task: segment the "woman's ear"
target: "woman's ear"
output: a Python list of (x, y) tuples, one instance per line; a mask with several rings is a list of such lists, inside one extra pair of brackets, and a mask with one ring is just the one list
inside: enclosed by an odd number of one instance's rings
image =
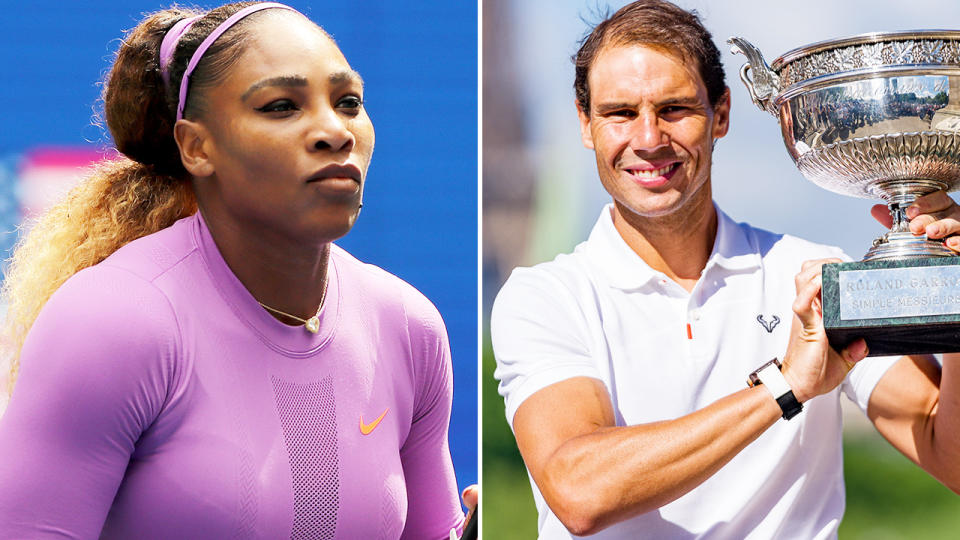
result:
[(208, 177), (215, 173), (214, 164), (210, 161), (208, 151), (209, 133), (203, 125), (197, 122), (181, 119), (174, 125), (174, 136), (179, 149), (181, 160), (186, 170), (194, 177)]

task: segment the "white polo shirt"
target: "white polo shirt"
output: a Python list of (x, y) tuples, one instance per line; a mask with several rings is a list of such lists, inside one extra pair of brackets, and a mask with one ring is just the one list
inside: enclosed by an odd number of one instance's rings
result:
[[(520, 404), (538, 390), (568, 378), (584, 376), (603, 380), (611, 397), (617, 425), (633, 425), (683, 417), (745, 387), (748, 374), (774, 357), (784, 358), (793, 315), (794, 279), (803, 261), (828, 257), (846, 258), (840, 250), (736, 223), (718, 209), (718, 231), (712, 254), (692, 293), (650, 267), (628, 247), (612, 224), (612, 205), (606, 206), (587, 241), (550, 262), (514, 271), (496, 298), (491, 316), (491, 333), (497, 364), (496, 375), (510, 425)], [(807, 401), (801, 414), (789, 421), (779, 421), (708, 480), (679, 499), (658, 509), (605, 529), (591, 538), (786, 538), (809, 539), (834, 538), (844, 509), (840, 389)], [(865, 411), (874, 386), (897, 358), (868, 358), (850, 373), (840, 388)], [(535, 484), (531, 482), (538, 511), (540, 539), (573, 538), (547, 506)]]

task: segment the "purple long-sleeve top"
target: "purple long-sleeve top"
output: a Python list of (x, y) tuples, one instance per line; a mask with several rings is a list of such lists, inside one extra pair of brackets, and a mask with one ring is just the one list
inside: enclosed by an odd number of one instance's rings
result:
[(331, 251), (328, 288), (318, 334), (283, 324), (263, 310), (226, 265), (199, 213), (164, 230), (126, 245), (100, 264), (75, 274), (51, 297), (34, 324), (23, 348), (18, 383), (0, 423), (0, 538), (132, 538), (145, 539), (310, 538), (447, 538), (451, 528), (463, 526), (447, 439), (452, 393), (451, 363), (445, 328), (435, 307), (410, 285), (374, 266), (362, 263), (335, 246)]

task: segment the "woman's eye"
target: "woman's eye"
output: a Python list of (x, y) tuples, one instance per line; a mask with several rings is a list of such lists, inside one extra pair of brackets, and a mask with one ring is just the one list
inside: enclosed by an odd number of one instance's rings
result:
[(280, 99), (271, 102), (263, 106), (256, 109), (258, 111), (267, 113), (276, 112), (286, 112), (295, 110), (296, 106), (290, 99)]
[(355, 110), (360, 109), (363, 105), (363, 101), (360, 97), (356, 96), (347, 96), (340, 99), (337, 103), (337, 107), (346, 109)]

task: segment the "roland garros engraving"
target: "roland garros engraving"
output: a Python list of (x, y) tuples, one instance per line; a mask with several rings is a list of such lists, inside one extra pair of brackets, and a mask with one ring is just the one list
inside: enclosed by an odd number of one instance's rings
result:
[(960, 266), (932, 266), (851, 271), (839, 271), (840, 301), (841, 320), (850, 320), (956, 314), (960, 314)]

